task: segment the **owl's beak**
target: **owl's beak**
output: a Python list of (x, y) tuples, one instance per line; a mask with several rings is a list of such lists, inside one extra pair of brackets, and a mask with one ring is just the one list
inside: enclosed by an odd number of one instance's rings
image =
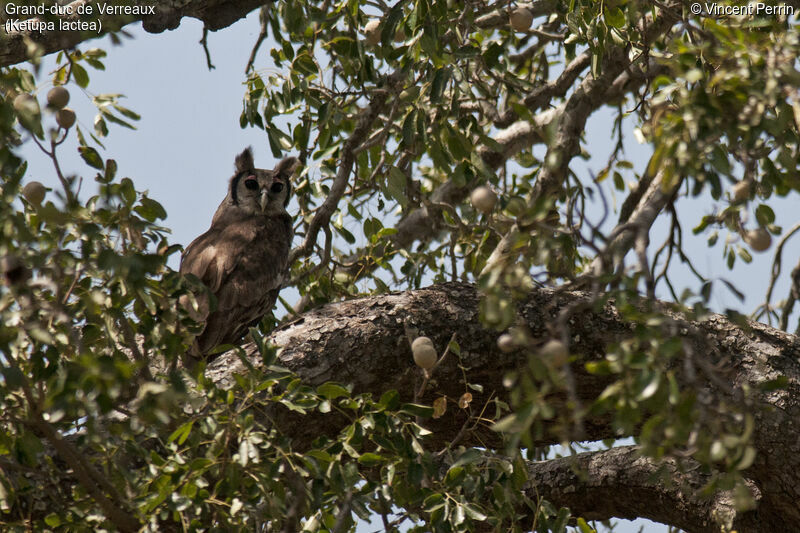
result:
[(260, 190), (260, 196), (259, 203), (262, 209), (262, 212), (265, 212), (267, 206), (269, 202), (268, 189), (264, 188)]

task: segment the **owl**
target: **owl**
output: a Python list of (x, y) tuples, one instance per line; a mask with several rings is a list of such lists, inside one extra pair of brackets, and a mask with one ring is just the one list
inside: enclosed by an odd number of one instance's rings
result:
[(289, 157), (282, 159), (273, 170), (255, 169), (251, 148), (247, 148), (235, 158), (235, 173), (230, 180), (227, 195), (215, 212), (209, 229), (193, 241), (185, 250), (181, 259), (180, 273), (192, 274), (202, 281), (216, 300), (216, 308), (210, 305), (207, 296), (199, 295), (197, 299), (198, 309), (191, 308), (185, 296), (182, 302), (183, 306), (196, 321), (205, 323), (204, 329), (196, 338), (188, 353), (195, 357), (207, 357), (208, 352), (218, 345), (235, 343), (273, 307), (288, 269), (288, 255), (292, 239), (292, 219), (286, 210), (291, 191), (290, 179), (299, 164), (297, 158)]

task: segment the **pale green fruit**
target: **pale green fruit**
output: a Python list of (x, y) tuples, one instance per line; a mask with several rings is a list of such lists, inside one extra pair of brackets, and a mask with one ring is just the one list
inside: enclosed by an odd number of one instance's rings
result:
[(510, 14), (509, 18), (511, 26), (515, 31), (522, 32), (529, 30), (533, 20), (533, 15), (529, 9), (522, 7), (515, 8)]
[(74, 110), (65, 107), (56, 113), (56, 121), (61, 128), (68, 129), (73, 126), (76, 120), (76, 115)]
[(373, 46), (379, 44), (381, 39), (380, 22), (379, 20), (372, 20), (365, 25), (363, 29), (363, 33), (365, 34), (365, 40), (366, 44)]
[(553, 339), (544, 344), (539, 351), (540, 356), (545, 359), (554, 366), (563, 366), (568, 360), (568, 351), (565, 345), (561, 341)]
[(41, 205), (46, 193), (46, 189), (43, 184), (37, 181), (31, 181), (24, 186), (22, 190), (22, 194), (28, 201), (30, 203), (36, 206)]
[(432, 368), (435, 364), (438, 358), (436, 350), (430, 338), (422, 336), (415, 339), (412, 343), (412, 352), (415, 363), (420, 367), (427, 370)]
[(33, 96), (26, 93), (21, 93), (15, 97), (13, 104), (15, 111), (20, 114), (26, 113), (32, 115), (41, 113), (37, 99)]
[(70, 97), (69, 91), (66, 88), (59, 86), (54, 87), (48, 92), (47, 97), (48, 106), (52, 109), (59, 110), (63, 108), (68, 104)]
[(752, 250), (760, 252), (766, 250), (770, 247), (772, 239), (770, 233), (765, 229), (760, 227), (756, 229), (747, 231), (743, 235), (743, 240), (749, 245)]
[(498, 347), (502, 352), (506, 353), (510, 353), (516, 349), (516, 343), (512, 335), (508, 333), (504, 333), (498, 337), (497, 342)]
[(470, 197), (471, 202), (474, 208), (485, 214), (491, 213), (495, 206), (497, 201), (497, 196), (491, 189), (485, 186), (480, 186), (473, 190)]

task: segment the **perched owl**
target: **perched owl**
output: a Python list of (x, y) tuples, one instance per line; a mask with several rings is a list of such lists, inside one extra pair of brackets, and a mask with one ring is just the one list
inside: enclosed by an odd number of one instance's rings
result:
[[(195, 239), (186, 249), (181, 260), (180, 273), (196, 275), (217, 299), (216, 309), (209, 313), (210, 305), (202, 296), (198, 297), (198, 311), (189, 310), (195, 320), (206, 322), (203, 330), (188, 353), (196, 357), (203, 357), (217, 345), (235, 343), (273, 307), (288, 267), (288, 254), (292, 239), (292, 220), (285, 208), (289, 200), (291, 189), (290, 178), (299, 164), (297, 158), (289, 157), (282, 159), (273, 170), (255, 169), (251, 149), (247, 148), (235, 159), (235, 173), (230, 181), (227, 195), (214, 214), (209, 230)], [(190, 309), (185, 299), (183, 306)]]

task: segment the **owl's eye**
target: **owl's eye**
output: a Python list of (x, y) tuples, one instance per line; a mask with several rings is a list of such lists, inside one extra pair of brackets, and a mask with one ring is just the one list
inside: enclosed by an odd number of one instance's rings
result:
[(272, 193), (280, 193), (283, 189), (283, 183), (278, 182), (274, 182), (276, 183), (273, 183), (270, 189)]
[(246, 188), (250, 190), (255, 190), (259, 188), (257, 180), (251, 177), (246, 179), (244, 183)]

